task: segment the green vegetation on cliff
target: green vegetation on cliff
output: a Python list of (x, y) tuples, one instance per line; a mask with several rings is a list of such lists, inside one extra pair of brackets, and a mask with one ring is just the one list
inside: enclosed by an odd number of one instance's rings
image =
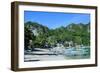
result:
[(72, 41), (74, 44), (81, 45), (89, 46), (90, 44), (90, 23), (85, 24), (79, 23), (81, 24), (76, 24), (72, 23), (65, 27), (63, 26), (60, 27), (55, 29), (49, 29), (49, 27), (43, 26), (43, 25), (36, 22), (26, 22), (24, 25), (24, 34), (25, 40), (24, 38), (25, 42), (24, 40), (25, 44), (25, 48), (27, 48), (30, 44), (30, 40), (32, 40), (32, 46), (35, 47), (45, 47), (45, 45), (48, 45), (48, 47), (55, 46), (56, 46), (57, 43), (62, 43), (65, 47), (66, 45), (66, 41), (69, 42), (67, 41)]

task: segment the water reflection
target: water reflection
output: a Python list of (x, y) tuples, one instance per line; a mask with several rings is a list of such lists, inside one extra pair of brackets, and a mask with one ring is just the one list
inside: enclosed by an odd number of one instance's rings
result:
[(77, 49), (73, 47), (73, 48), (66, 49), (64, 53), (64, 54), (66, 57), (67, 59), (69, 57), (71, 59), (79, 59), (90, 58), (90, 48), (89, 47), (87, 48), (81, 48)]

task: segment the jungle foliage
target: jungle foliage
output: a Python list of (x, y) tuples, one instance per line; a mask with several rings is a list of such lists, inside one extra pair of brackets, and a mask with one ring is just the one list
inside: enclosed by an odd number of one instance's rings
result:
[(44, 26), (43, 25), (36, 22), (29, 22), (31, 21), (27, 22), (24, 24), (24, 40), (25, 48), (27, 48), (30, 44), (29, 40), (32, 40), (33, 47), (41, 47), (41, 48), (45, 47), (45, 45), (49, 46), (47, 47), (56, 46), (57, 43), (61, 43), (66, 46), (65, 42), (68, 41), (72, 41), (72, 42), (77, 44), (79, 45), (83, 44), (81, 45), (89, 46), (90, 44), (90, 23), (85, 24), (81, 23), (78, 24), (72, 23), (65, 27), (63, 26), (60, 27), (55, 29), (49, 29), (48, 27)]

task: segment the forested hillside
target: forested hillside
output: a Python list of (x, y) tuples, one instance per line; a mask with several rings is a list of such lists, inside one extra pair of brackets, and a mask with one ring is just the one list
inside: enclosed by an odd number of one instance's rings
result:
[(68, 42), (72, 41), (73, 43), (73, 47), (74, 45), (74, 44), (88, 46), (90, 45), (90, 23), (85, 24), (81, 23), (78, 24), (72, 23), (67, 26), (63, 27), (65, 26), (63, 26), (53, 29), (48, 28), (50, 27), (43, 26), (43, 24), (40, 24), (36, 22), (26, 22), (24, 25), (25, 28), (24, 28), (25, 44), (25, 48), (27, 48), (30, 44), (30, 39), (31, 41), (31, 45), (34, 47), (39, 47), (44, 48), (46, 44), (48, 47), (56, 46), (57, 43), (62, 43), (66, 48), (66, 45), (67, 47), (66, 42)]

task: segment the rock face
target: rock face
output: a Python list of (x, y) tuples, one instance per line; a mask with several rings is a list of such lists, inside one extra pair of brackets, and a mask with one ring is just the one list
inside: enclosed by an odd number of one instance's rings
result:
[(32, 30), (33, 34), (36, 36), (38, 36), (40, 34), (38, 33), (36, 28), (35, 28), (33, 29)]
[(41, 24), (34, 22), (27, 22), (26, 21), (25, 26), (32, 31), (35, 36), (37, 36), (44, 33), (48, 32), (49, 28), (45, 26), (44, 26)]

